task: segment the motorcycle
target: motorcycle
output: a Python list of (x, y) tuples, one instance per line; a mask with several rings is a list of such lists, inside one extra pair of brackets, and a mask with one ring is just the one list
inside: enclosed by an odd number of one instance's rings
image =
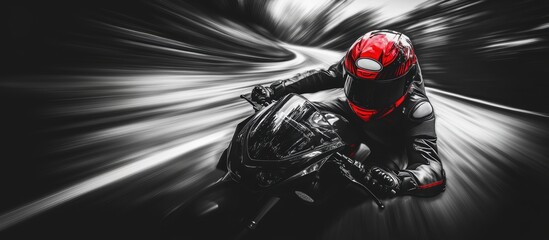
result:
[(290, 94), (269, 104), (260, 104), (252, 98), (250, 93), (241, 96), (253, 106), (255, 113), (237, 125), (235, 132), (228, 147), (223, 153), (216, 168), (225, 172), (224, 176), (201, 192), (168, 217), (167, 225), (172, 236), (202, 239), (210, 237), (218, 239), (219, 237), (241, 239), (250, 234), (281, 199), (287, 199), (308, 205), (318, 205), (323, 204), (345, 185), (353, 184), (370, 195), (380, 209), (384, 208), (383, 202), (361, 181), (365, 167), (364, 161), (369, 155), (369, 148), (358, 141), (348, 121), (340, 115), (318, 110), (309, 100), (298, 94)]

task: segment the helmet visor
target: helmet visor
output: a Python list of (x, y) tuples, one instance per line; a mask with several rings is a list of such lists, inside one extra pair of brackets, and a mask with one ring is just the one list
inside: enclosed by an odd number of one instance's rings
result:
[(406, 80), (408, 79), (406, 74), (398, 78), (387, 80), (371, 80), (358, 78), (348, 73), (344, 73), (346, 79), (344, 88), (347, 99), (357, 106), (368, 109), (381, 109), (386, 108), (394, 104), (405, 92)]

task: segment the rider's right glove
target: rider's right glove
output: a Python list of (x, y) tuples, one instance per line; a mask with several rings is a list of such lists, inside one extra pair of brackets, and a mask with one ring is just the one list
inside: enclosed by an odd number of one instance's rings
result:
[(401, 195), (410, 193), (417, 189), (417, 183), (409, 172), (405, 171), (399, 171), (398, 173), (376, 166), (375, 166), (365, 170), (365, 178), (366, 182), (376, 190), (384, 194), (391, 195), (399, 194)]
[(385, 194), (392, 195), (396, 194), (400, 189), (401, 181), (397, 175), (394, 172), (386, 170), (380, 167), (374, 166), (366, 171), (365, 179), (368, 184), (378, 191)]

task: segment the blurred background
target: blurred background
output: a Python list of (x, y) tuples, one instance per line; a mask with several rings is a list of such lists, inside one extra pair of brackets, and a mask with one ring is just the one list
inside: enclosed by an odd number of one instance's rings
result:
[[(63, 1), (3, 1), (1, 8), (0, 150), (0, 239), (29, 239), (37, 236), (60, 239), (158, 239), (162, 218), (220, 175), (213, 168), (230, 138), (237, 123), (254, 112), (238, 95), (251, 91), (252, 86), (290, 77), (307, 70), (326, 67), (340, 60), (349, 46), (367, 31), (386, 28), (403, 32), (411, 38), (421, 64), (429, 96), (436, 110), (440, 152), (448, 178), (448, 190), (433, 199), (405, 197), (388, 200), (387, 209), (380, 213), (370, 202), (339, 208), (327, 217), (312, 216), (305, 211), (299, 219), (309, 223), (298, 229), (282, 226), (276, 231), (264, 229), (265, 235), (278, 239), (351, 239), (380, 238), (463, 239), (532, 237), (547, 233), (548, 195), (547, 120), (549, 109), (546, 99), (549, 52), (549, 5), (545, 1), (453, 0), (336, 1), (244, 0)], [(314, 101), (340, 96), (340, 89), (308, 95)]]

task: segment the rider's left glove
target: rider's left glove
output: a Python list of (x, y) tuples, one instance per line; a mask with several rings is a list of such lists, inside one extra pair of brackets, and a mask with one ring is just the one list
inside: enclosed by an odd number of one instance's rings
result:
[(256, 85), (253, 89), (251, 93), (251, 99), (256, 102), (263, 105), (267, 105), (273, 100), (274, 92), (270, 87), (266, 87), (261, 85)]

